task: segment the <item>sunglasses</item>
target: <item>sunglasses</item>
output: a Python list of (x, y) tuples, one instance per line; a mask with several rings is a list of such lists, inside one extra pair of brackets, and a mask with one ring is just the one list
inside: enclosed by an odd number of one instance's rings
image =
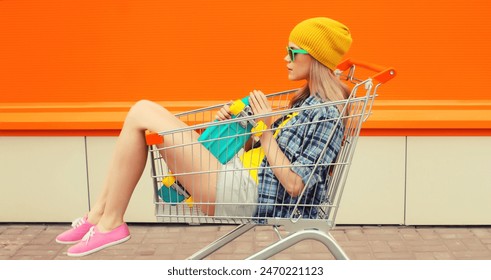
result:
[(307, 54), (309, 53), (305, 50), (301, 49), (292, 49), (291, 47), (287, 46), (286, 48), (291, 61), (293, 62), (296, 54)]

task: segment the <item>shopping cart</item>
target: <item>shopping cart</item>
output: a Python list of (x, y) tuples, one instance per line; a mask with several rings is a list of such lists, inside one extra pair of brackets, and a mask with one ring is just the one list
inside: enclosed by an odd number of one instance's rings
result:
[[(271, 207), (287, 207), (292, 215), (279, 217), (258, 216), (252, 209), (265, 206), (256, 201), (236, 202), (234, 197), (217, 197), (215, 201), (207, 201), (198, 197), (193, 197), (193, 186), (215, 188), (215, 186), (208, 186), (206, 182), (197, 182), (185, 188), (179, 183), (179, 178), (186, 176), (204, 175), (196, 172), (181, 172), (177, 170), (170, 170), (166, 155), (171, 152), (175, 153), (185, 148), (196, 149), (196, 157), (200, 154), (198, 149), (205, 149), (204, 141), (229, 140), (234, 137), (257, 139), (257, 131), (243, 130), (235, 135), (231, 134), (221, 135), (211, 140), (200, 139), (193, 143), (170, 146), (162, 144), (165, 137), (178, 137), (183, 134), (197, 132), (203, 136), (203, 131), (225, 125), (231, 126), (252, 123), (260, 116), (246, 115), (224, 121), (213, 121), (216, 113), (224, 104), (177, 114), (177, 117), (189, 125), (189, 128), (158, 132), (147, 132), (146, 136), (151, 161), (154, 190), (156, 218), (161, 222), (168, 223), (203, 224), (236, 224), (236, 228), (230, 232), (189, 257), (189, 259), (203, 259), (243, 234), (257, 226), (272, 226), (280, 239), (247, 259), (267, 259), (292, 246), (301, 241), (310, 239), (322, 242), (336, 259), (348, 259), (348, 257), (330, 233), (334, 227), (337, 212), (362, 124), (369, 117), (379, 86), (393, 78), (396, 73), (394, 69), (356, 61), (349, 59), (342, 62), (334, 73), (352, 89), (348, 99), (335, 102), (329, 102), (297, 108), (289, 108), (288, 104), (296, 89), (267, 95), (273, 109), (272, 113), (264, 114), (263, 117), (273, 116), (279, 118), (306, 110), (317, 110), (322, 107), (336, 106), (340, 112), (339, 117), (318, 121), (329, 122), (335, 128), (342, 128), (343, 135), (339, 151), (334, 161), (326, 164), (318, 161), (308, 167), (312, 170), (322, 168), (327, 173), (321, 189), (313, 191), (323, 193), (319, 202), (306, 205), (302, 197), (306, 195), (305, 188), (294, 202), (290, 200), (277, 202)], [(247, 168), (238, 164), (231, 170), (215, 169), (207, 171), (218, 175), (227, 172), (246, 177), (243, 173), (260, 172), (263, 167)], [(208, 216), (210, 207), (216, 208), (220, 206), (241, 209), (225, 215), (217, 213)], [(335, 129), (331, 129), (328, 139), (333, 142)], [(287, 232), (287, 236), (280, 236), (279, 226)], [(300, 209), (312, 211), (307, 215), (299, 214)], [(245, 153), (243, 148), (233, 157), (240, 157)], [(290, 126), (310, 125), (307, 123), (295, 123)], [(274, 130), (288, 129), (288, 123), (283, 127)], [(274, 168), (290, 168), (291, 166), (277, 166)], [(190, 161), (199, 161), (203, 159), (189, 158)], [(225, 196), (229, 193), (216, 193)], [(321, 153), (328, 152), (326, 147)], [(226, 150), (228, 147), (219, 147)]]

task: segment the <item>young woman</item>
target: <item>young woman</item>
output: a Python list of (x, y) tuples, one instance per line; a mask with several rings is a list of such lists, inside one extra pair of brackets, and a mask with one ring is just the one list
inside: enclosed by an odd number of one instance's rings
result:
[[(224, 166), (206, 149), (183, 148), (174, 153), (168, 151), (163, 155), (170, 169), (185, 173), (198, 172), (193, 175), (181, 176), (177, 179), (198, 202), (211, 204), (200, 209), (207, 215), (234, 215), (238, 211), (247, 211), (257, 217), (286, 217), (292, 214), (291, 208), (275, 206), (276, 202), (294, 203), (300, 193), (304, 192), (303, 198), (306, 203), (314, 204), (325, 195), (326, 169), (321, 167), (316, 169), (313, 177), (309, 179), (313, 167), (307, 167), (316, 161), (327, 144), (329, 148), (321, 160), (325, 163), (332, 163), (339, 151), (343, 134), (342, 126), (334, 127), (333, 122), (325, 121), (339, 116), (340, 110), (335, 106), (324, 106), (319, 109), (300, 111), (296, 116), (291, 116), (287, 124), (292, 126), (275, 136), (274, 129), (282, 122), (274, 122), (270, 117), (260, 119), (273, 130), (264, 132), (260, 138), (262, 156), (259, 164), (261, 168), (256, 180), (249, 178), (241, 181), (240, 190), (230, 190), (229, 182), (222, 172), (209, 172), (215, 170), (233, 169), (248, 164), (243, 159), (258, 148), (247, 151), (241, 158), (236, 157)], [(68, 249), (68, 256), (83, 256), (126, 241), (131, 237), (123, 217), (134, 189), (141, 176), (147, 160), (147, 148), (144, 135), (145, 130), (164, 131), (188, 127), (159, 104), (144, 100), (136, 103), (129, 111), (116, 144), (109, 171), (102, 192), (94, 206), (85, 216), (74, 221), (71, 229), (59, 235), (55, 241), (64, 244), (76, 244)], [(349, 92), (332, 72), (351, 45), (351, 35), (347, 26), (328, 18), (312, 18), (301, 22), (291, 31), (285, 59), (289, 80), (305, 80), (306, 84), (291, 101), (290, 107), (299, 107), (344, 99)], [(249, 93), (249, 102), (255, 115), (270, 113), (272, 108), (262, 91), (255, 90)], [(252, 198), (259, 206), (254, 209), (230, 209), (220, 205), (227, 192), (238, 196), (231, 199), (238, 202)], [(189, 143), (197, 143), (198, 132), (164, 136), (164, 146), (172, 146)], [(217, 120), (230, 119), (229, 106), (225, 106), (217, 113)], [(317, 215), (316, 209), (298, 209), (297, 215), (312, 217)], [(334, 137), (328, 142), (329, 132), (335, 130)], [(296, 122), (310, 125), (293, 126)], [(286, 165), (292, 168), (273, 168)], [(200, 154), (196, 156), (197, 149)]]

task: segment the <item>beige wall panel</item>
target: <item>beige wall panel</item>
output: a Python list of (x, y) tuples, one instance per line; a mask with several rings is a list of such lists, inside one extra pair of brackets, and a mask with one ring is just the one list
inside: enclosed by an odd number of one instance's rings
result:
[(69, 222), (88, 210), (88, 198), (86, 169), (85, 146), (84, 137), (0, 137), (0, 222)]
[(404, 224), (405, 154), (405, 137), (360, 137), (357, 146), (348, 178), (346, 183), (337, 218), (337, 224)]
[[(100, 193), (108, 171), (110, 160), (112, 156), (116, 142), (117, 137), (87, 137), (88, 172), (90, 191), (90, 198), (91, 204), (93, 206)], [(126, 222), (156, 222), (156, 218), (154, 213), (153, 194), (153, 187), (150, 172), (150, 166), (148, 163), (130, 201), (125, 217)]]
[(491, 224), (491, 137), (408, 137), (407, 204), (407, 225), (472, 225)]

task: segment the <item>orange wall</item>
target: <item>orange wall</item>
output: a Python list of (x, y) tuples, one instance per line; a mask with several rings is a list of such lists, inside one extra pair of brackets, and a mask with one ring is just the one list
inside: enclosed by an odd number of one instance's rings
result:
[(302, 19), (317, 16), (327, 16), (340, 20), (351, 28), (355, 42), (347, 56), (397, 68), (399, 76), (384, 87), (381, 99), (491, 99), (482, 84), (488, 80), (490, 66), (491, 0), (422, 0), (400, 1), (389, 0), (353, 1), (258, 0), (232, 1), (84, 0), (0, 0), (0, 102), (132, 101), (144, 98), (156, 100), (177, 100), (232, 99), (243, 95), (253, 88), (273, 92), (299, 86), (287, 80), (284, 58), (289, 30)]

